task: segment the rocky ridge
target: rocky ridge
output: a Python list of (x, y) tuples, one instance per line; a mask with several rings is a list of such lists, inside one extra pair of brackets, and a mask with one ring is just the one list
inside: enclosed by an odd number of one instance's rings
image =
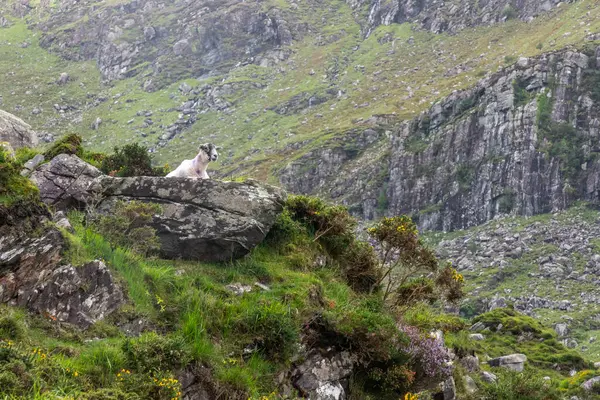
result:
[[(546, 54), (537, 58), (522, 58), (512, 67), (506, 68), (482, 80), (472, 89), (455, 93), (436, 104), (420, 117), (395, 126), (383, 117), (373, 118), (374, 127), (359, 132), (348, 142), (334, 140), (322, 149), (314, 151), (288, 165), (281, 173), (281, 182), (293, 192), (327, 194), (335, 200), (349, 205), (356, 214), (368, 219), (381, 214), (412, 214), (423, 229), (453, 230), (481, 224), (501, 214), (533, 215), (566, 208), (576, 200), (596, 201), (598, 190), (596, 177), (599, 166), (595, 153), (599, 132), (598, 98), (591, 90), (598, 74), (600, 52), (595, 47), (587, 53), (568, 51)], [(562, 153), (551, 145), (564, 139), (549, 138), (548, 130), (561, 129), (568, 146), (577, 149), (576, 154)], [(339, 164), (346, 166), (343, 174), (339, 172)]]

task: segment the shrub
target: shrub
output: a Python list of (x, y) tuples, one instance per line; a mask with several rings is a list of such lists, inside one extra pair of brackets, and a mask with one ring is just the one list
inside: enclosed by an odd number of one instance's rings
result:
[(289, 357), (299, 339), (299, 331), (289, 308), (281, 303), (271, 302), (266, 302), (246, 310), (246, 313), (235, 325), (238, 332), (252, 335), (261, 352), (269, 358), (277, 360), (284, 360)]
[(39, 199), (39, 192), (36, 186), (27, 178), (20, 175), (21, 167), (5, 149), (0, 146), (0, 203), (9, 206), (19, 202), (37, 202)]
[(502, 16), (507, 20), (518, 18), (518, 11), (511, 4), (507, 4), (503, 9), (502, 12)]
[(447, 350), (444, 345), (443, 341), (432, 335), (425, 334), (415, 327), (401, 325), (399, 330), (406, 335), (408, 342), (400, 348), (411, 357), (411, 362), (418, 376), (438, 379), (443, 380), (452, 375), (452, 368)]
[[(384, 218), (368, 230), (373, 246), (379, 250), (379, 263), (378, 267), (381, 272), (379, 280), (374, 287), (386, 281), (383, 296), (385, 302), (391, 294), (395, 294), (394, 304), (406, 306), (425, 299), (435, 293), (437, 298), (444, 297), (448, 300), (455, 301), (462, 297), (463, 277), (449, 266), (442, 270), (438, 269), (438, 261), (434, 253), (424, 245), (419, 237), (415, 223), (407, 215), (388, 218)], [(422, 275), (432, 274), (436, 289), (430, 290), (426, 281), (422, 280)], [(433, 301), (433, 298), (427, 299)]]
[(523, 315), (512, 309), (508, 308), (499, 308), (480, 315), (473, 319), (474, 322), (480, 322), (492, 330), (495, 330), (497, 326), (501, 324), (504, 331), (509, 331), (514, 335), (518, 335), (529, 332), (534, 334), (535, 336), (540, 337), (543, 332), (543, 328), (541, 324), (533, 318)]
[(366, 242), (354, 241), (348, 248), (346, 252), (343, 256), (342, 264), (346, 282), (354, 290), (363, 293), (369, 292), (380, 280), (380, 272), (378, 268), (378, 262), (376, 254), (372, 246)]
[(494, 372), (499, 376), (496, 382), (482, 385), (482, 394), (484, 398), (499, 400), (558, 400), (563, 398), (556, 388), (551, 385), (546, 384), (540, 377), (535, 375), (529, 370), (522, 372), (506, 371), (502, 370)]
[(1, 317), (0, 318), (0, 338), (6, 339), (17, 340), (22, 339), (25, 334), (25, 326), (21, 318), (20, 318), (13, 312), (9, 312)]
[(60, 154), (64, 154), (75, 155), (81, 157), (84, 151), (82, 145), (82, 139), (80, 135), (74, 134), (69, 134), (56, 141), (49, 149), (44, 152), (45, 159), (48, 160), (52, 159)]
[(162, 212), (160, 205), (153, 203), (146, 203), (138, 201), (118, 201), (114, 206), (110, 215), (103, 215), (93, 219), (94, 228), (102, 235), (109, 239), (113, 245), (128, 248), (137, 253), (144, 255), (148, 254), (159, 249), (160, 245), (155, 229), (149, 226), (154, 215)]
[(163, 176), (168, 172), (165, 167), (152, 167), (152, 159), (148, 152), (147, 148), (136, 143), (114, 148), (114, 154), (108, 156), (103, 159), (100, 168), (103, 173), (121, 177), (136, 176)]
[(126, 361), (125, 363), (128, 368), (143, 373), (175, 370), (184, 366), (192, 359), (183, 339), (179, 337), (161, 336), (154, 332), (150, 332), (142, 335), (138, 338), (126, 340), (123, 344), (122, 348)]
[(527, 84), (522, 78), (518, 77), (513, 82), (513, 101), (514, 107), (519, 107), (528, 103), (532, 98), (532, 94), (528, 92), (526, 88)]

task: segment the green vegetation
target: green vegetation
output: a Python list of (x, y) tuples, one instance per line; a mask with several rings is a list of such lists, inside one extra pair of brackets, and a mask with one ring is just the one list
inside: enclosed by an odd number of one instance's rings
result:
[(0, 206), (10, 206), (19, 202), (37, 202), (39, 195), (37, 187), (31, 183), (29, 179), (20, 175), (22, 165), (0, 145)]
[(147, 148), (137, 143), (133, 143), (120, 147), (114, 147), (114, 154), (104, 157), (100, 167), (101, 171), (112, 176), (126, 177), (131, 176), (165, 176), (168, 172), (168, 166), (162, 167), (152, 167), (152, 159), (148, 152)]

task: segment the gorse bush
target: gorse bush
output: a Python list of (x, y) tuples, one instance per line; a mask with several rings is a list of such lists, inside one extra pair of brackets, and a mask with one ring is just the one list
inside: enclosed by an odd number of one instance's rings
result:
[(166, 167), (152, 167), (152, 159), (147, 148), (141, 145), (135, 143), (126, 145), (122, 147), (115, 147), (113, 154), (105, 157), (102, 161), (100, 168), (103, 173), (121, 177), (140, 176), (164, 176), (168, 172)]
[(127, 339), (123, 344), (122, 349), (125, 356), (126, 367), (131, 370), (144, 373), (177, 370), (186, 365), (191, 359), (189, 350), (185, 342), (182, 338), (174, 336), (165, 336), (159, 335), (154, 332), (150, 332), (142, 335), (134, 339)]
[(160, 205), (153, 203), (146, 203), (138, 201), (117, 201), (112, 209), (110, 215), (103, 215), (92, 217), (92, 225), (99, 233), (108, 238), (113, 245), (128, 248), (135, 252), (143, 255), (147, 255), (159, 249), (160, 245), (155, 229), (148, 225), (152, 222), (153, 216), (162, 212)]
[[(457, 301), (463, 296), (462, 287), (464, 280), (462, 276), (448, 264), (444, 269), (439, 268), (438, 261), (433, 251), (426, 247), (419, 237), (415, 223), (408, 216), (397, 216), (383, 219), (367, 230), (373, 245), (379, 252), (379, 267), (381, 274), (376, 286), (380, 284), (384, 285), (383, 297), (385, 301), (393, 294), (393, 303), (399, 306), (409, 306), (420, 301), (433, 301), (437, 299), (444, 298), (449, 301)], [(434, 276), (433, 279), (423, 277), (426, 275)]]

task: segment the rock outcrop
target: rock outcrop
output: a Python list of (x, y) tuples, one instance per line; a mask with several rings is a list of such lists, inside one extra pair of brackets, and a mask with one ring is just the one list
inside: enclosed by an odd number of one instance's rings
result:
[(60, 232), (56, 229), (45, 225), (49, 216), (45, 209), (34, 205), (18, 205), (10, 208), (0, 207), (0, 302), (23, 307), (57, 321), (70, 323), (84, 328), (108, 315), (124, 304), (124, 296), (122, 290), (116, 283), (107, 267), (101, 261), (95, 261), (80, 267), (69, 265), (61, 265), (62, 261), (61, 255), (64, 249), (64, 241)]
[(31, 174), (31, 180), (37, 185), (40, 190), (40, 196), (43, 202), (58, 209), (77, 208), (84, 208), (92, 199), (88, 189), (93, 180), (103, 174), (98, 169), (80, 159), (74, 155), (60, 154), (54, 158), (48, 163), (41, 166)]
[(509, 369), (518, 372), (522, 372), (524, 367), (524, 363), (526, 362), (527, 358), (524, 354), (512, 354), (510, 355), (504, 356), (492, 359), (488, 361), (488, 364), (493, 367), (501, 367)]
[[(472, 89), (455, 93), (436, 104), (427, 112), (413, 120), (394, 125), (383, 118), (381, 122), (375, 120), (375, 129), (349, 133), (345, 139), (337, 139), (291, 163), (281, 174), (281, 183), (292, 192), (321, 194), (348, 205), (355, 214), (368, 219), (383, 214), (411, 214), (423, 229), (453, 230), (481, 224), (502, 214), (533, 215), (566, 208), (576, 200), (598, 201), (600, 190), (598, 151), (597, 143), (600, 137), (600, 99), (593, 88), (597, 87), (600, 67), (596, 60), (600, 50), (585, 53), (568, 51), (546, 54), (534, 59), (521, 59), (514, 65), (483, 79)], [(561, 149), (563, 141), (569, 150)]]
[[(378, 25), (388, 25), (395, 23), (411, 22), (416, 21), (421, 27), (434, 33), (450, 32), (455, 33), (465, 28), (483, 25), (489, 25), (515, 18), (530, 20), (541, 13), (552, 10), (563, 0), (547, 0), (543, 1), (531, 0), (512, 1), (508, 0), (474, 2), (470, 0), (462, 0), (450, 2), (431, 0), (410, 0), (406, 1), (394, 0), (345, 0), (356, 12), (357, 18), (363, 29), (364, 34), (369, 35)], [(365, 7), (369, 11), (364, 13)]]
[(320, 352), (316, 351), (306, 357), (303, 363), (296, 367), (292, 374), (292, 381), (297, 390), (299, 390), (302, 395), (314, 400), (345, 400), (348, 396), (349, 380), (357, 360), (349, 352), (337, 352), (325, 357)]
[(252, 181), (242, 183), (211, 180), (196, 180), (183, 178), (146, 177), (116, 178), (101, 176), (93, 185), (93, 190), (104, 198), (98, 205), (98, 211), (108, 213), (117, 202), (137, 200), (156, 203), (162, 206), (163, 214), (155, 216), (152, 225), (157, 231), (161, 244), (161, 256), (168, 258), (179, 258), (209, 261), (226, 261), (238, 258), (246, 254), (263, 240), (283, 208), (285, 193), (277, 188)]
[(30, 125), (29, 125), (19, 118), (0, 109), (0, 142), (7, 142), (15, 149), (22, 147), (33, 147), (38, 145), (38, 141), (37, 134), (32, 130)]
[[(39, 25), (43, 33), (41, 45), (61, 54), (67, 58), (81, 60), (92, 59), (96, 61), (104, 79), (113, 80), (133, 76), (140, 71), (135, 67), (143, 63), (151, 63), (156, 76), (144, 85), (149, 90), (154, 90), (167, 83), (182, 77), (186, 71), (196, 71), (196, 76), (222, 69), (230, 68), (243, 59), (245, 63), (268, 64), (272, 60), (276, 63), (280, 52), (279, 47), (291, 44), (294, 36), (298, 36), (306, 29), (302, 23), (287, 12), (276, 8), (265, 9), (260, 3), (252, 3), (236, 0), (223, 2), (175, 0), (167, 3), (130, 1), (103, 7), (95, 7), (93, 2), (63, 2)], [(169, 18), (160, 18), (161, 15), (177, 15), (176, 23)], [(61, 29), (68, 24), (73, 29)], [(79, 48), (77, 52), (71, 51), (74, 47)]]

